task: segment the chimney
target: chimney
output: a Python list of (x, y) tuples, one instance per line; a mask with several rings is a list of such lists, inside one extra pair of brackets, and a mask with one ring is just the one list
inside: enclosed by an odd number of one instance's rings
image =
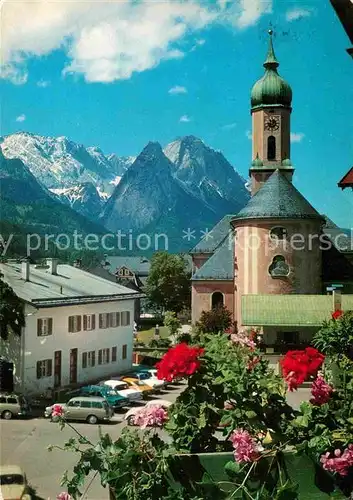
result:
[(22, 260), (22, 279), (23, 279), (28, 282), (29, 280), (30, 282), (30, 262), (29, 258), (26, 258)]
[(58, 259), (56, 258), (48, 258), (47, 261), (47, 265), (49, 265), (49, 270), (50, 274), (55, 275), (57, 275), (57, 273)]
[(342, 295), (341, 291), (342, 290), (334, 289), (332, 293), (333, 299), (333, 310), (334, 312), (340, 310), (342, 310)]

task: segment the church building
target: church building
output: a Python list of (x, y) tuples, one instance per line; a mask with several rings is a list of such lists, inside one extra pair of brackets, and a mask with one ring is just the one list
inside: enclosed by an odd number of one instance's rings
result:
[[(203, 312), (223, 304), (230, 311), (239, 329), (253, 327), (261, 328), (268, 346), (283, 342), (295, 344), (308, 341), (324, 319), (329, 319), (333, 310), (339, 306), (344, 310), (353, 309), (353, 239), (349, 231), (338, 228), (334, 223), (315, 209), (293, 185), (294, 166), (291, 161), (290, 134), (291, 130), (292, 92), (290, 85), (278, 75), (278, 64), (273, 47), (271, 30), (267, 57), (264, 63), (265, 73), (254, 85), (251, 92), (252, 138), (252, 161), (249, 173), (251, 181), (251, 200), (238, 214), (227, 214), (191, 251), (193, 263), (192, 288), (192, 322), (196, 322)], [(334, 289), (335, 299), (328, 293)]]

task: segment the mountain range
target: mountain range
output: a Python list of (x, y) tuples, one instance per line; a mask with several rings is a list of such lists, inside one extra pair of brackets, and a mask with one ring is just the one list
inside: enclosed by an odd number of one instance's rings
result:
[[(84, 230), (90, 230), (91, 225), (103, 232), (129, 231), (134, 234), (141, 233), (153, 234), (162, 232), (168, 235), (170, 250), (186, 250), (197, 241), (183, 239), (183, 231), (189, 228), (195, 231), (195, 240), (201, 236), (200, 232), (211, 227), (227, 213), (237, 213), (250, 198), (243, 179), (220, 152), (209, 147), (202, 140), (192, 136), (181, 137), (163, 148), (159, 143), (149, 143), (137, 157), (122, 157), (113, 153), (106, 156), (99, 147), (86, 147), (63, 137), (48, 137), (22, 132), (0, 138), (2, 153), (0, 171), (1, 188), (7, 204), (6, 212), (1, 217), (26, 226), (37, 222), (47, 226), (46, 218), (42, 212), (30, 221), (28, 215), (33, 216), (32, 203), (52, 204), (58, 212), (65, 211), (65, 219), (73, 219), (68, 226), (87, 226)], [(21, 194), (24, 184), (30, 187), (23, 198)]]

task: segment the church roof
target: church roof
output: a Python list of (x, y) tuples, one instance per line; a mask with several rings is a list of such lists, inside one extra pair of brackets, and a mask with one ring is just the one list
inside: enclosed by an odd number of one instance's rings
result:
[(242, 210), (234, 217), (235, 220), (248, 219), (264, 219), (268, 218), (299, 219), (322, 219), (322, 217), (310, 204), (304, 197), (280, 171), (276, 170)]
[(215, 250), (222, 242), (227, 236), (231, 230), (230, 222), (236, 215), (226, 215), (214, 226), (210, 232), (206, 234), (199, 242), (190, 252), (191, 254), (204, 253), (213, 253)]
[(233, 234), (228, 234), (228, 235), (223, 242), (215, 252), (205, 263), (202, 267), (198, 269), (192, 277), (192, 280), (232, 280), (234, 276), (233, 265), (234, 267), (234, 247)]

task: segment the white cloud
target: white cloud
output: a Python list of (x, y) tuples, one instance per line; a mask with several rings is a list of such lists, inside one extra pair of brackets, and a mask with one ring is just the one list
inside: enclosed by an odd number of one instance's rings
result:
[(234, 123), (227, 124), (222, 127), (223, 130), (229, 130), (234, 129), (237, 125), (237, 123), (236, 122), (232, 122)]
[(41, 80), (37, 81), (37, 86), (43, 88), (45, 88), (49, 86), (51, 82), (48, 80)]
[(286, 13), (286, 19), (289, 23), (290, 22), (301, 19), (301, 18), (308, 17), (312, 14), (311, 10), (302, 8), (294, 8), (289, 10)]
[(252, 140), (252, 134), (250, 130), (247, 130), (245, 134), (248, 139), (251, 140)]
[(172, 95), (181, 94), (186, 94), (187, 92), (187, 88), (183, 86), (179, 86), (177, 85), (169, 89), (168, 93)]
[(190, 50), (190, 52), (193, 52), (194, 51), (199, 47), (203, 46), (206, 42), (206, 40), (204, 39), (199, 39), (195, 41), (195, 43)]
[[(118, 2), (114, 0), (78, 2), (74, 0), (68, 0), (60, 2), (49, 2), (45, 0), (37, 0), (36, 2), (20, 1), (6, 1), (2, 7), (2, 60), (5, 66), (1, 76), (17, 83), (24, 83), (27, 78), (27, 61), (31, 58), (45, 56), (58, 49), (63, 50), (69, 62), (62, 72), (82, 75), (87, 82), (112, 82), (116, 80), (129, 79), (133, 74), (153, 68), (165, 60), (183, 57), (188, 49), (182, 50), (180, 45), (189, 34), (197, 34), (203, 29), (215, 23), (230, 24), (238, 29), (255, 24), (261, 16), (271, 10), (272, 0), (242, 0), (227, 2), (204, 2), (200, 0), (166, 0), (162, 2), (152, 2), (148, 0)], [(202, 45), (205, 41), (200, 38), (195, 44)]]
[(273, 0), (239, 0), (235, 3), (234, 0), (218, 0), (218, 4), (223, 14), (223, 21), (230, 23), (234, 26), (241, 29), (255, 25), (262, 15), (272, 13), (272, 8)]
[(179, 120), (179, 122), (188, 123), (188, 122), (192, 121), (192, 118), (187, 115), (182, 115)]
[(26, 119), (26, 115), (24, 114), (22, 114), (16, 117), (16, 122), (24, 122)]
[(305, 135), (304, 133), (296, 133), (292, 132), (290, 135), (290, 138), (291, 142), (295, 143), (299, 143), (304, 139)]

